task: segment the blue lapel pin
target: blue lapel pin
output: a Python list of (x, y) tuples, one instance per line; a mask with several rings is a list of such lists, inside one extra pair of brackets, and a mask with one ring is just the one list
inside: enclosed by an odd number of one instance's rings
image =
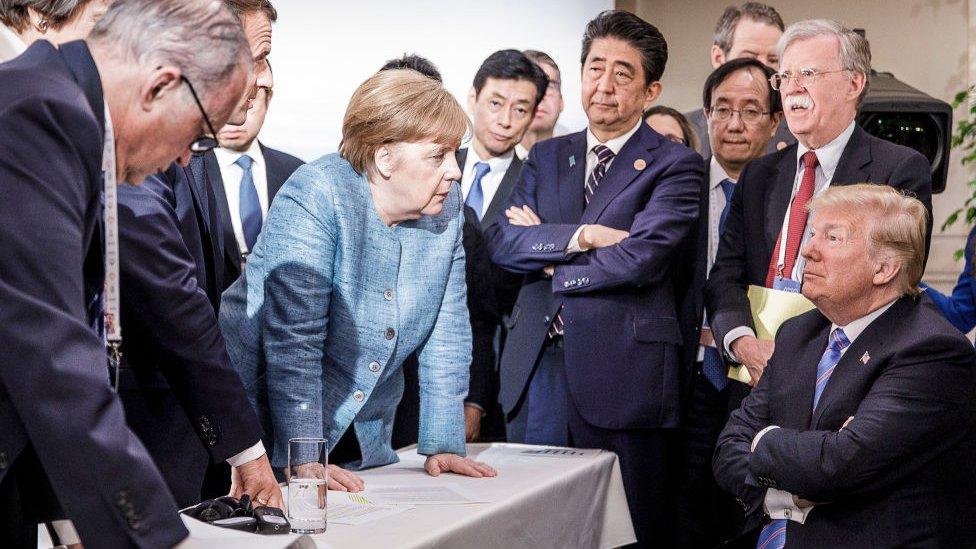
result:
[(575, 155), (571, 155), (569, 158), (569, 165), (570, 167), (574, 167), (576, 162), (575, 159)]

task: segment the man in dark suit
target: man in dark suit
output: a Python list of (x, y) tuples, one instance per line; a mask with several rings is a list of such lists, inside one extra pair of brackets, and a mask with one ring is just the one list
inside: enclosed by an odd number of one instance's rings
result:
[[(870, 65), (870, 50), (865, 38), (831, 20), (810, 20), (790, 25), (781, 41), (783, 72), (773, 76), (773, 83), (783, 100), (784, 116), (799, 143), (748, 163), (738, 182), (717, 256), (705, 287), (705, 302), (716, 345), (732, 360), (745, 365), (754, 385), (773, 350), (773, 342), (756, 339), (747, 294), (748, 284), (798, 291), (803, 280), (803, 259), (798, 252), (802, 243), (811, 237), (805, 207), (810, 198), (831, 186), (862, 182), (884, 184), (913, 193), (931, 212), (931, 176), (927, 160), (916, 151), (871, 136), (855, 125), (856, 109), (865, 92)], [(742, 396), (730, 395), (734, 409)]]
[(493, 260), (504, 268), (527, 275), (511, 315), (511, 327), (502, 358), (500, 399), (507, 415), (510, 441), (603, 448), (617, 453), (638, 541), (643, 545), (668, 544), (671, 527), (666, 486), (673, 480), (667, 466), (678, 416), (681, 328), (676, 318), (677, 257), (682, 246), (693, 246), (703, 168), (700, 156), (652, 131), (641, 119), (643, 106), (657, 99), (667, 54), (666, 42), (656, 28), (631, 13), (607, 10), (588, 23), (583, 42), (583, 105), (589, 121), (588, 130), (538, 143), (532, 148), (510, 200), (486, 233)]
[(976, 357), (971, 344), (931, 306), (918, 298), (925, 253), (926, 209), (919, 201), (887, 187), (863, 184), (831, 188), (811, 201), (813, 236), (803, 247), (806, 279), (802, 291), (818, 308), (786, 322), (776, 335), (776, 349), (758, 385), (731, 417), (719, 440), (713, 467), (719, 484), (743, 502), (753, 526), (764, 522), (756, 546), (765, 548), (846, 547), (971, 547), (976, 536), (976, 509), (971, 502), (976, 489)]
[[(200, 501), (208, 464), (226, 462), (235, 468), (234, 494), (247, 493), (261, 503), (282, 506), (281, 495), (261, 440), (262, 430), (230, 360), (216, 318), (225, 277), (222, 231), (215, 195), (206, 177), (202, 155), (193, 155), (188, 166), (172, 165), (163, 175), (149, 178), (143, 186), (120, 191), (120, 235), (122, 255), (139, 259), (121, 264), (122, 316), (127, 325), (119, 390), (130, 426), (144, 441), (181, 507)], [(244, 28), (254, 66), (246, 91), (238, 97), (238, 106), (229, 123), (243, 124), (258, 89), (273, 85), (266, 57), (270, 50), (271, 25), (277, 15), (267, 0), (226, 0)], [(207, 496), (226, 494), (230, 481), (230, 471), (225, 470), (217, 493), (207, 492)]]
[(260, 88), (243, 125), (227, 125), (218, 132), (219, 148), (204, 154), (203, 158), (209, 180), (216, 198), (216, 204), (220, 214), (223, 245), (224, 277), (221, 290), (225, 290), (240, 276), (246, 256), (254, 245), (270, 206), (277, 192), (294, 171), (303, 164), (301, 160), (289, 154), (267, 147), (256, 139), (263, 125), (272, 94), (271, 88)]
[[(461, 187), (466, 203), (464, 235), (469, 302), (473, 339), (473, 356), (470, 372), (469, 392), (465, 401), (466, 436), (468, 440), (504, 440), (504, 421), (498, 401), (497, 349), (503, 344), (502, 321), (514, 303), (521, 277), (494, 266), (488, 257), (483, 233), (508, 199), (517, 180), (523, 163), (514, 152), (532, 122), (535, 111), (547, 91), (548, 81), (544, 70), (517, 49), (493, 52), (481, 65), (475, 75), (468, 99), (468, 106), (473, 115), (473, 135), (470, 146), (456, 152), (458, 165), (462, 170)], [(416, 442), (419, 403), (416, 388), (416, 359), (409, 358), (404, 367), (406, 379), (404, 397), (398, 407), (393, 444), (400, 445)]]
[(679, 481), (677, 545), (683, 547), (712, 547), (736, 533), (741, 525), (741, 510), (731, 497), (719, 488), (712, 477), (711, 460), (718, 435), (728, 419), (729, 384), (728, 371), (720, 351), (716, 347), (706, 321), (703, 326), (704, 308), (704, 285), (708, 270), (714, 261), (721, 235), (724, 229), (736, 183), (746, 165), (763, 154), (778, 125), (782, 113), (778, 94), (773, 91), (768, 80), (774, 71), (756, 59), (738, 58), (721, 65), (706, 80), (703, 96), (703, 107), (709, 126), (708, 136), (714, 156), (706, 160), (709, 176), (704, 180), (699, 220), (697, 255), (690, 298), (683, 303), (685, 309), (691, 306), (695, 324), (702, 327), (697, 342), (682, 349), (689, 372), (682, 415), (682, 470)]
[[(747, 2), (741, 5), (731, 5), (726, 8), (716, 25), (713, 45), (710, 52), (710, 58), (713, 70), (733, 59), (752, 58), (775, 70), (779, 68), (779, 56), (776, 51), (776, 45), (784, 29), (783, 19), (774, 7), (758, 2)], [(699, 146), (698, 151), (705, 159), (713, 154), (708, 133), (710, 126), (703, 110), (696, 109), (684, 114), (698, 135)], [(790, 132), (785, 121), (781, 120), (777, 127), (774, 137), (768, 142), (766, 152), (773, 153), (794, 143), (796, 139)]]
[[(0, 277), (0, 509), (0, 527), (6, 547), (36, 547), (37, 522), (66, 517), (72, 519), (83, 543), (91, 547), (172, 547), (187, 536), (170, 493), (141, 442), (126, 426), (122, 408), (110, 386), (102, 321), (107, 320), (103, 289), (114, 262), (106, 262), (103, 245), (114, 258), (114, 217), (102, 211), (114, 207), (113, 182), (138, 184), (149, 174), (177, 158), (185, 163), (204, 126), (203, 109), (223, 124), (246, 86), (246, 42), (233, 15), (204, 1), (132, 0), (114, 3), (86, 42), (70, 42), (57, 49), (40, 40), (18, 58), (0, 66), (0, 142), (0, 174), (5, 198), (0, 204), (0, 235), (5, 251)], [(189, 81), (199, 82), (200, 101), (194, 100)], [(171, 30), (163, 37), (150, 32), (158, 24)], [(142, 36), (134, 52), (130, 33)], [(193, 54), (208, 50), (206, 60)], [(121, 256), (121, 262), (140, 260)]]

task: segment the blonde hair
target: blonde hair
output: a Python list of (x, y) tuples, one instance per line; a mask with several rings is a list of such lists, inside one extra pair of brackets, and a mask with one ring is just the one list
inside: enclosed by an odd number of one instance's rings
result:
[(361, 174), (372, 167), (376, 150), (386, 144), (430, 140), (457, 148), (468, 131), (470, 123), (465, 113), (454, 97), (438, 82), (416, 71), (407, 69), (392, 69), (378, 72), (360, 85), (351, 98), (344, 117), (339, 153)]
[[(832, 186), (809, 202), (807, 207), (810, 212), (827, 209), (840, 210), (850, 215), (853, 227), (859, 232), (866, 235), (870, 258), (890, 260), (899, 263), (901, 268), (896, 282), (902, 294), (919, 295), (918, 285), (921, 280), (924, 268), (926, 228), (928, 213), (924, 205), (917, 199), (886, 185), (860, 183), (852, 185)], [(868, 220), (866, 227), (862, 220)]]

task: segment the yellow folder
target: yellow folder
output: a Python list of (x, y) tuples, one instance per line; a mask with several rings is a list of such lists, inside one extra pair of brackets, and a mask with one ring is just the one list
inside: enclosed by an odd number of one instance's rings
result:
[[(774, 340), (777, 330), (785, 321), (815, 308), (814, 304), (800, 293), (791, 292), (750, 285), (747, 294), (749, 301), (757, 338), (763, 340)], [(750, 383), (751, 379), (746, 368), (740, 365), (733, 365), (729, 371), (728, 377), (744, 383)]]

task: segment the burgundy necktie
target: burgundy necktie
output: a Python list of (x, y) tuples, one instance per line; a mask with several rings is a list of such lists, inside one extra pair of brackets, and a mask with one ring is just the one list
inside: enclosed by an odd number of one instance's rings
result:
[[(803, 164), (803, 173), (800, 186), (790, 208), (788, 230), (782, 277), (791, 278), (805, 230), (808, 213), (806, 207), (815, 190), (815, 170), (818, 164), (818, 160), (815, 151), (808, 151), (802, 156)], [(781, 231), (773, 250), (766, 280), (766, 286), (772, 288), (774, 279), (777, 275), (779, 250), (783, 236)]]

